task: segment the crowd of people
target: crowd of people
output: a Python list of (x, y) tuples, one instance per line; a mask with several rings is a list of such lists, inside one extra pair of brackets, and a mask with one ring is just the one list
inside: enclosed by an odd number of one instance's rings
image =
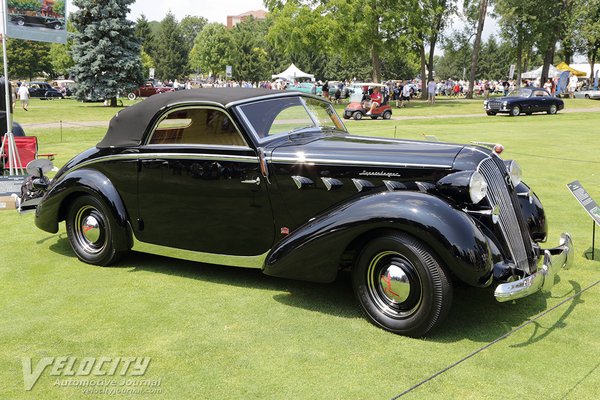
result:
[[(283, 90), (302, 86), (300, 82), (283, 80), (252, 82), (248, 81), (224, 80), (194, 81), (178, 82), (176, 78), (174, 81), (158, 82), (158, 85), (172, 86), (177, 90), (207, 87), (229, 87), (260, 88), (276, 90)], [(397, 107), (405, 107), (412, 98), (419, 96), (422, 88), (420, 79), (408, 79), (406, 80), (392, 80), (384, 82), (384, 86), (379, 91), (382, 98), (378, 103), (391, 101)], [(469, 91), (469, 81), (463, 80), (444, 79), (446, 80), (432, 80), (427, 83), (426, 90), (429, 103), (434, 104), (436, 96), (455, 97), (465, 96)], [(312, 88), (311, 93), (321, 95), (337, 103), (349, 96), (350, 90), (356, 81), (345, 80), (332, 82), (328, 81), (320, 81), (305, 83), (305, 88)], [(505, 79), (503, 80), (481, 80), (475, 81), (473, 90), (475, 96), (480, 96), (486, 99), (491, 95), (499, 94), (505, 96), (517, 87), (517, 82), (513, 79)], [(523, 80), (521, 86), (528, 86), (543, 87), (554, 95), (557, 85), (558, 78), (552, 78), (543, 84), (538, 80)], [(568, 83), (566, 92), (572, 97), (574, 92), (586, 85), (585, 81), (572, 76)]]

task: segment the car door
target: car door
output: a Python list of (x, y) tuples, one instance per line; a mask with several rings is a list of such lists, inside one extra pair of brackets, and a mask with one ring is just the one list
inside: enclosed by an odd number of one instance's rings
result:
[(265, 254), (271, 248), (274, 238), (274, 225), (267, 184), (261, 173), (260, 163), (255, 150), (251, 149), (226, 111), (215, 107), (189, 106), (172, 110), (159, 122), (144, 146), (140, 148), (138, 191), (139, 222), (137, 236), (143, 242), (182, 249), (223, 255), (254, 256)]
[(537, 89), (539, 90), (534, 90), (531, 96), (535, 99), (534, 105), (535, 109), (532, 111), (536, 111), (538, 112), (543, 111), (547, 111), (550, 106), (550, 97), (546, 91), (545, 90)]

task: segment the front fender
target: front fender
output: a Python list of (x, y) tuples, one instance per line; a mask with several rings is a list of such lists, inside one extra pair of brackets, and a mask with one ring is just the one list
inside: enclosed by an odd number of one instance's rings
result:
[(457, 210), (441, 199), (425, 193), (396, 191), (398, 192), (384, 192), (366, 195), (329, 210), (301, 226), (276, 245), (265, 262), (264, 273), (275, 276), (321, 282), (327, 282), (335, 279), (342, 255), (351, 244), (361, 237), (369, 238), (369, 234), (382, 229), (387, 230), (391, 229), (405, 232), (423, 241), (437, 254), (441, 262), (461, 280), (475, 286), (485, 286), (491, 278), (493, 267), (492, 256), (487, 238), (477, 226), (473, 219), (464, 212)]
[(120, 196), (110, 180), (99, 171), (90, 169), (79, 169), (61, 176), (57, 182), (52, 184), (36, 209), (35, 223), (38, 228), (51, 233), (58, 233), (58, 223), (66, 218), (66, 207), (71, 199), (79, 195), (88, 194), (100, 199), (110, 209), (115, 222), (121, 229), (117, 229), (115, 233), (115, 243), (125, 245), (129, 243), (128, 234), (128, 214)]

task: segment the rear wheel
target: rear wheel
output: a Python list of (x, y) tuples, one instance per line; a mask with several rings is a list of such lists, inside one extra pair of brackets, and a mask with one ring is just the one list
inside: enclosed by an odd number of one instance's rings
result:
[(353, 118), (356, 120), (361, 120), (363, 116), (363, 114), (359, 111), (357, 111), (353, 113)]
[(390, 233), (372, 240), (362, 250), (352, 272), (354, 290), (362, 307), (370, 321), (379, 326), (394, 333), (415, 337), (422, 337), (440, 324), (448, 314), (452, 300), (452, 286), (447, 272), (440, 265), (430, 249), (414, 237), (401, 233)]
[(519, 116), (521, 112), (520, 107), (518, 106), (513, 106), (510, 111), (510, 115), (513, 116)]
[(121, 254), (115, 250), (115, 233), (118, 227), (108, 208), (99, 200), (89, 195), (85, 195), (77, 198), (73, 201), (68, 210), (66, 220), (66, 229), (70, 244), (73, 250), (79, 259), (87, 263), (105, 266), (113, 263), (119, 258)]

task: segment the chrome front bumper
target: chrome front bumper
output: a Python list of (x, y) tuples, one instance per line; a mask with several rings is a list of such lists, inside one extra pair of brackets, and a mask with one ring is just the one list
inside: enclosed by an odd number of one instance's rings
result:
[(542, 290), (543, 293), (549, 293), (554, 284), (554, 278), (560, 268), (568, 269), (572, 263), (574, 255), (573, 242), (569, 233), (562, 233), (559, 246), (551, 249), (544, 250), (543, 256), (540, 260), (541, 266), (538, 266), (537, 272), (531, 275), (519, 280), (498, 285), (494, 295), (499, 302), (505, 302), (525, 297)]

